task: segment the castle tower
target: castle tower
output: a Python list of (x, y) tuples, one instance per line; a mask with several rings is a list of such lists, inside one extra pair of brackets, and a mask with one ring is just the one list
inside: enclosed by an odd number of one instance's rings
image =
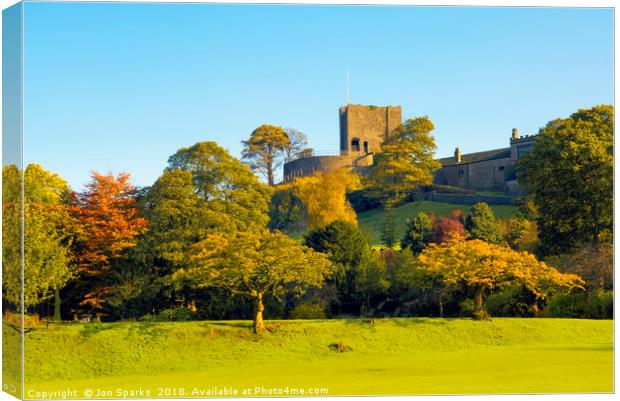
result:
[(362, 155), (379, 151), (381, 144), (386, 136), (402, 124), (402, 112), (400, 106), (384, 106), (386, 107), (357, 105), (349, 104), (340, 108), (340, 151), (342, 155)]

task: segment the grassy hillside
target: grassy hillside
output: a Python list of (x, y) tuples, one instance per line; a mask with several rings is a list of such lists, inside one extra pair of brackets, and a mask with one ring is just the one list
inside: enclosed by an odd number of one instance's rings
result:
[[(465, 214), (469, 213), (471, 206), (429, 201), (420, 201), (414, 202), (406, 203), (394, 209), (399, 223), (399, 236), (402, 237), (406, 228), (407, 219), (411, 218), (421, 211), (428, 213), (433, 213), (437, 216), (448, 215), (454, 210), (461, 209)], [(358, 220), (361, 228), (370, 234), (372, 244), (377, 245), (381, 244), (380, 233), (380, 229), (384, 216), (382, 209), (374, 209), (358, 214)], [(498, 206), (491, 206), (497, 218), (506, 219), (514, 213), (516, 208), (510, 205), (500, 205)]]
[[(414, 319), (377, 319), (374, 324), (361, 320), (299, 321), (269, 321), (272, 331), (260, 336), (251, 335), (249, 322), (120, 323), (62, 326), (37, 329), (26, 334), (26, 389), (39, 390), (69, 387), (82, 391), (87, 388), (118, 389), (142, 387), (156, 396), (159, 388), (184, 388), (185, 393), (195, 387), (232, 386), (239, 389), (261, 387), (327, 388), (330, 395), (359, 394), (419, 394), (537, 392), (612, 392), (613, 321), (554, 319), (494, 319), (488, 322), (459, 319), (418, 318)], [(338, 352), (333, 345), (342, 342), (350, 348), (347, 352)], [(4, 338), (16, 335), (12, 329), (4, 327)]]

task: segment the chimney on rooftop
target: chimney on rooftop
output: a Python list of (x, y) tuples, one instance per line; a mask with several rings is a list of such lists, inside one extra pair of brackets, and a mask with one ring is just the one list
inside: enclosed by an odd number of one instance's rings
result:
[(519, 137), (519, 136), (517, 128), (513, 128), (512, 131), (512, 139), (518, 139)]
[(461, 162), (461, 151), (459, 147), (456, 147), (454, 152), (454, 156), (458, 164), (459, 163)]

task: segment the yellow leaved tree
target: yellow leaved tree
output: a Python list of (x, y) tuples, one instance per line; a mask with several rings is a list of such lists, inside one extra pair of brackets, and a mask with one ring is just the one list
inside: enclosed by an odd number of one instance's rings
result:
[(295, 194), (300, 198), (305, 210), (306, 223), (308, 231), (324, 227), (337, 220), (343, 220), (357, 225), (357, 217), (346, 197), (346, 192), (360, 188), (360, 180), (358, 175), (345, 169), (341, 169), (324, 172), (318, 171), (313, 175), (296, 179), (293, 184)]
[(432, 244), (419, 255), (419, 269), (439, 278), (447, 286), (462, 286), (473, 291), (474, 303), (474, 317), (483, 318), (487, 316), (484, 307), (484, 295), (488, 290), (513, 283), (522, 283), (539, 300), (545, 300), (552, 291), (568, 291), (577, 287), (581, 289), (584, 283), (580, 277), (574, 274), (563, 274), (556, 269), (536, 259), (532, 254), (513, 250), (505, 246), (495, 245), (479, 240), (455, 240), (436, 245)]
[(253, 328), (255, 333), (259, 333), (264, 327), (263, 320), (263, 298), (267, 295), (280, 293), (286, 290), (296, 290), (301, 292), (308, 286), (320, 287), (325, 279), (333, 273), (334, 265), (329, 260), (327, 255), (307, 247), (281, 233), (265, 230), (250, 232), (237, 232), (231, 235), (211, 234), (193, 246), (192, 267), (178, 270), (172, 278), (179, 283), (192, 283), (198, 287), (223, 287), (232, 293), (250, 297), (255, 304)]

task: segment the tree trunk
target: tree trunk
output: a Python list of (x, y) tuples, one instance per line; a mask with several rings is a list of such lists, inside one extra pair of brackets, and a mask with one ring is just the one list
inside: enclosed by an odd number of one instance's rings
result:
[(444, 310), (443, 299), (442, 295), (440, 295), (439, 300), (439, 314), (442, 319), (444, 316)]
[(259, 293), (255, 299), (255, 315), (253, 325), (253, 330), (255, 334), (258, 334), (264, 329), (263, 316), (264, 307), (262, 299), (262, 293)]
[(484, 287), (483, 285), (476, 285), (474, 292), (474, 310), (473, 314), (474, 318), (480, 319), (484, 319), (489, 318), (484, 309), (484, 301), (483, 297)]
[(540, 313), (539, 302), (538, 304), (538, 299), (537, 299), (533, 302), (532, 307), (532, 312), (534, 317), (539, 317)]
[(61, 319), (61, 300), (60, 293), (59, 289), (55, 289), (54, 292), (54, 309), (53, 320), (56, 321), (60, 321)]
[(267, 163), (267, 174), (268, 184), (269, 186), (273, 186), (274, 184), (274, 179), (273, 166), (271, 162)]

